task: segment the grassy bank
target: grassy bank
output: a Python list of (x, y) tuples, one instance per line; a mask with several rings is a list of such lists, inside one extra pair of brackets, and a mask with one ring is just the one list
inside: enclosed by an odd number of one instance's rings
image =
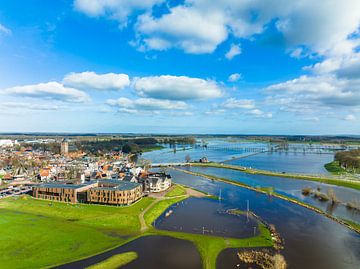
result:
[(213, 180), (227, 183), (252, 190), (264, 194), (273, 196), (304, 207), (314, 211), (327, 217), (337, 222), (346, 226), (356, 232), (360, 234), (360, 225), (351, 221), (346, 220), (337, 218), (325, 212), (318, 208), (291, 197), (286, 196), (282, 194), (276, 193), (272, 188), (271, 192), (266, 188), (256, 188), (248, 185), (244, 183), (239, 182), (224, 178), (217, 177), (212, 175), (210, 175), (178, 169), (179, 170), (185, 173), (188, 173), (197, 176), (199, 176)]
[(339, 175), (343, 174), (347, 172), (344, 168), (341, 167), (337, 161), (333, 161), (333, 162), (328, 163), (324, 165), (325, 169), (329, 172), (335, 175)]
[(85, 269), (116, 269), (129, 263), (134, 260), (138, 258), (138, 256), (136, 252), (125, 252), (127, 253), (123, 253), (115, 255), (97, 264), (88, 267)]
[(149, 146), (141, 147), (141, 151), (144, 152), (142, 153), (149, 152), (157, 150), (160, 150), (164, 148), (166, 147), (164, 147), (159, 145), (155, 145), (153, 146)]
[(292, 179), (298, 179), (319, 182), (334, 185), (346, 187), (355, 189), (360, 191), (360, 180), (359, 182), (347, 180), (338, 179), (334, 178), (320, 177), (309, 175), (304, 175), (294, 174), (284, 173), (286, 174), (269, 171), (254, 169), (247, 168), (239, 166), (225, 164), (213, 162), (209, 163), (191, 163), (191, 166), (213, 167), (217, 168), (221, 168), (235, 170), (250, 174), (258, 174), (262, 175), (271, 176), (282, 177)]
[(180, 185), (175, 185), (172, 190), (171, 190), (164, 196), (168, 197), (172, 197), (177, 196), (186, 195), (186, 189)]
[[(158, 230), (151, 226), (155, 219), (159, 217), (170, 205), (181, 201), (187, 197), (182, 186), (177, 186), (165, 197), (157, 200), (148, 197), (131, 206), (123, 207), (79, 204), (71, 204), (42, 200), (38, 200), (26, 195), (19, 197), (12, 197), (0, 200), (0, 228), (1, 232), (0, 243), (0, 267), (9, 268), (44, 268), (81, 259), (101, 253), (145, 235), (164, 235), (186, 240), (193, 242), (199, 251), (204, 268), (211, 269), (215, 268), (216, 259), (221, 250), (230, 247), (272, 246), (270, 232), (259, 222), (260, 235), (251, 238), (241, 239), (236, 239)], [(90, 268), (115, 268), (130, 257), (114, 256)], [(141, 234), (139, 214), (146, 209), (144, 220), (150, 228)]]
[(146, 198), (129, 207), (116, 207), (92, 205), (72, 205), (64, 203), (39, 200), (34, 199), (28, 196), (12, 197), (0, 200), (0, 228), (1, 232), (0, 241), (0, 263), (2, 268), (42, 268), (75, 260), (95, 254), (126, 242), (121, 236), (134, 236), (138, 234), (140, 226), (138, 216), (142, 209), (152, 202), (152, 198)]

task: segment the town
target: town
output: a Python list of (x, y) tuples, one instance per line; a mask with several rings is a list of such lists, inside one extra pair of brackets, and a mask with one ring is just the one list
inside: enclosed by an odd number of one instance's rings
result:
[(55, 154), (49, 150), (34, 149), (27, 140), (20, 143), (15, 140), (8, 140), (2, 139), (0, 143), (0, 198), (19, 195), (29, 193), (35, 198), (74, 203), (90, 203), (116, 205), (129, 205), (152, 193), (163, 192), (171, 186), (171, 177), (165, 169), (151, 172), (148, 162), (140, 160), (136, 163), (135, 153), (125, 153), (121, 151), (110, 151), (98, 156), (90, 156), (84, 152), (76, 150), (69, 151), (69, 143), (68, 139), (37, 141), (37, 143), (48, 144), (59, 144), (60, 148), (59, 154)]

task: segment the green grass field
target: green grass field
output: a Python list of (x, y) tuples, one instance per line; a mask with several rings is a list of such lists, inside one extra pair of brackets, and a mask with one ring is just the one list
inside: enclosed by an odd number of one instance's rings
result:
[(88, 267), (85, 269), (116, 269), (129, 263), (134, 260), (138, 258), (138, 256), (136, 252), (125, 252), (127, 253), (123, 253), (115, 255), (97, 264)]
[(186, 195), (186, 191), (184, 187), (180, 185), (175, 185), (172, 190), (168, 192), (165, 196), (168, 197), (172, 197), (177, 196)]
[[(78, 204), (68, 204), (60, 202), (33, 199), (32, 197), (26, 195), (19, 197), (12, 197), (0, 200), (0, 229), (1, 233), (0, 240), (0, 268), (45, 268), (73, 261), (92, 256), (144, 235), (165, 235), (193, 242), (199, 250), (203, 263), (203, 268), (215, 269), (216, 258), (222, 249), (229, 247), (240, 247), (271, 246), (272, 243), (269, 232), (266, 228), (259, 226), (261, 232), (260, 236), (244, 239), (235, 239), (157, 230), (150, 224), (171, 205), (186, 198), (187, 196), (158, 200), (144, 215), (145, 222), (150, 226), (149, 230), (141, 235), (140, 228), (139, 214), (153, 203), (154, 198), (146, 197), (133, 205), (124, 207)], [(99, 264), (94, 268), (111, 268), (124, 259), (115, 256)], [(172, 189), (172, 195), (177, 196), (182, 193), (183, 187)]]
[(130, 207), (117, 207), (94, 205), (74, 205), (58, 202), (53, 202), (34, 199), (28, 196), (14, 197), (0, 200), (0, 228), (1, 232), (0, 241), (0, 268), (39, 268), (67, 262), (98, 253), (126, 242), (121, 236), (130, 236), (139, 234), (140, 224), (138, 214), (152, 202), (153, 198), (145, 198)]
[(342, 168), (337, 161), (333, 161), (333, 162), (328, 163), (324, 165), (325, 169), (331, 173), (335, 175), (339, 175), (347, 172), (346, 169)]

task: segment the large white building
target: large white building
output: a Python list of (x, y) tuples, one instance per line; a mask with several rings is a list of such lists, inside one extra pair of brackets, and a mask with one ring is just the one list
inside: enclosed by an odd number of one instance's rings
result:
[(17, 143), (16, 139), (15, 141), (14, 141), (6, 139), (0, 139), (0, 147), (13, 147), (15, 143), (16, 145)]

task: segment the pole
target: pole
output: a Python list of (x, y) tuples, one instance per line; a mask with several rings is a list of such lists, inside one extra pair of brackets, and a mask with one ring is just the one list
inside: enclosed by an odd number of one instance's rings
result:
[(247, 223), (249, 220), (249, 200), (247, 200)]

